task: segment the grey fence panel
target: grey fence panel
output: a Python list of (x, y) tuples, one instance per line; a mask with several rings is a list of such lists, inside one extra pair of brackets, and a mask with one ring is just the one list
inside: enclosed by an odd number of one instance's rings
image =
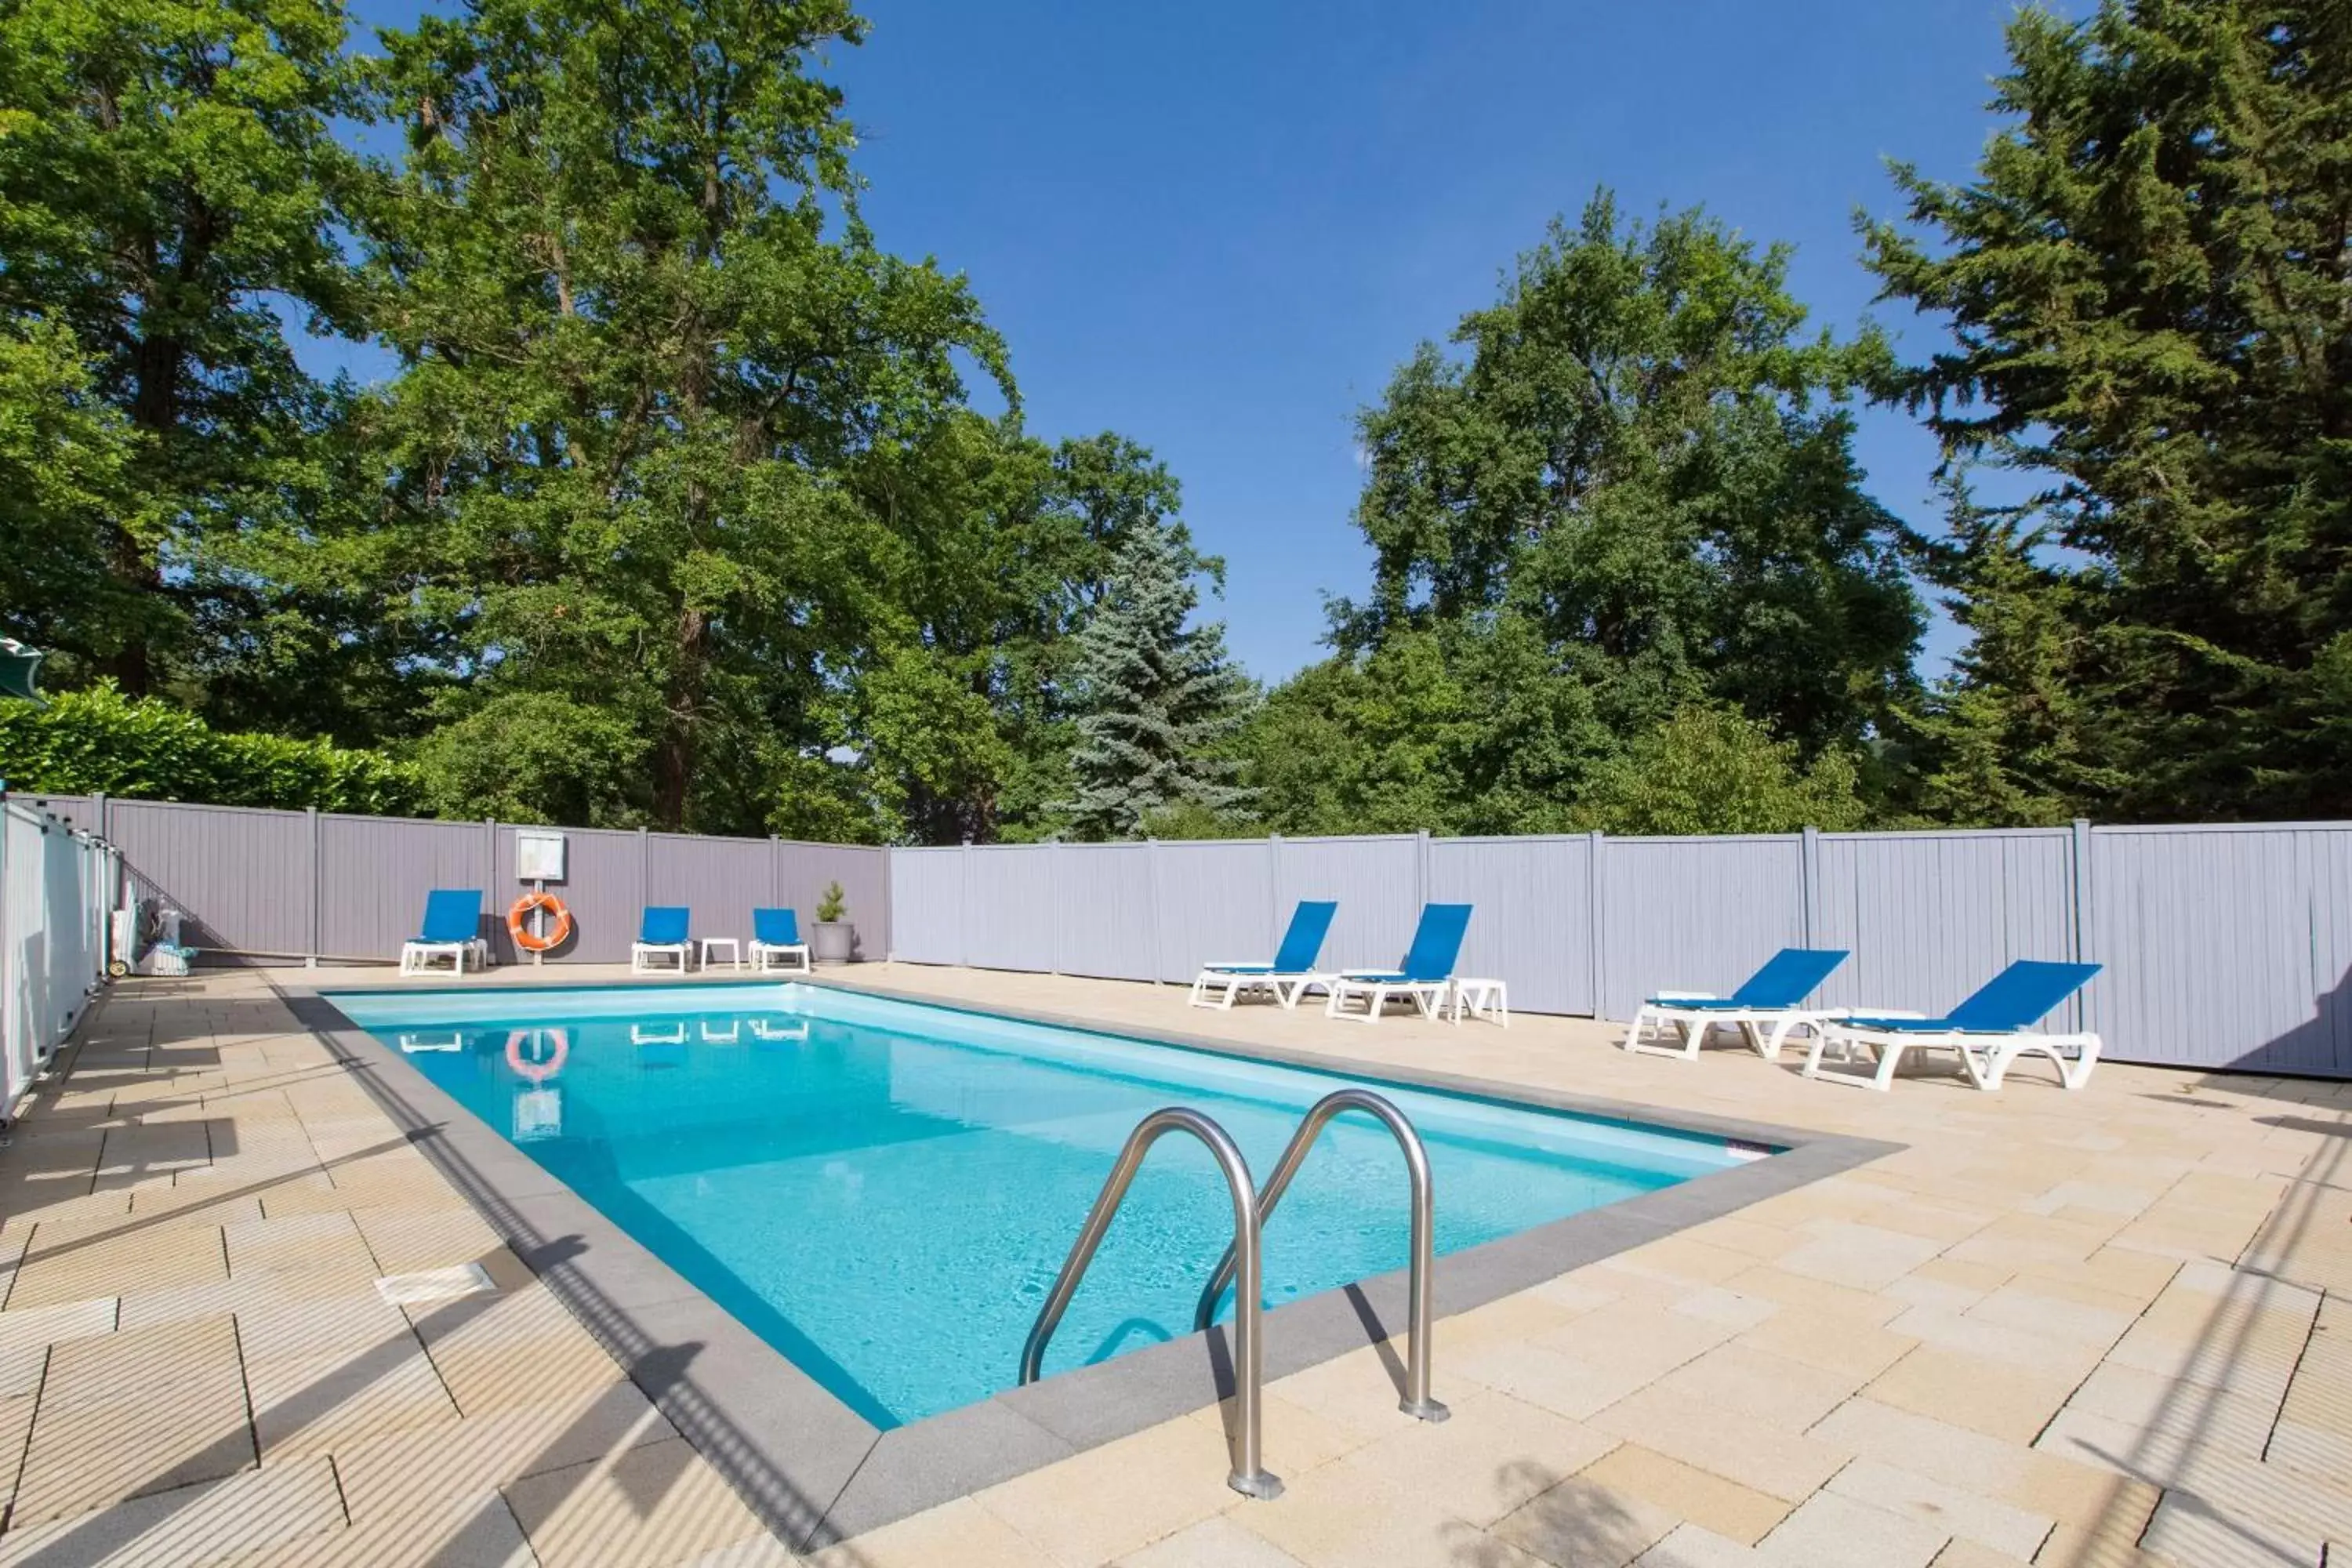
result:
[(1149, 980), (1156, 977), (1152, 867), (1154, 847), (1147, 844), (1071, 844), (1050, 847), (1055, 879), (1055, 953), (1062, 973), (1115, 979)]
[(909, 962), (950, 964), (962, 963), (964, 886), (966, 851), (960, 848), (894, 848), (889, 854), (890, 957)]
[(857, 956), (878, 961), (889, 952), (891, 938), (890, 852), (877, 847), (779, 841), (775, 846), (774, 901), (795, 910), (804, 931), (814, 920), (824, 889), (837, 881), (843, 889), (844, 921), (853, 926)]
[(320, 814), (318, 819), (320, 919), (317, 952), (323, 957), (391, 960), (420, 928), (427, 894), (436, 889), (480, 889), (484, 893), (485, 935), (503, 912), (487, 824), (452, 823)]
[(970, 848), (964, 910), (964, 962), (973, 966), (1034, 972), (1055, 969), (1056, 896), (1053, 846), (992, 846)]
[(1321, 958), (1325, 969), (1391, 967), (1400, 962), (1410, 943), (1424, 893), (1421, 839), (1412, 835), (1343, 838), (1283, 838), (1274, 845), (1274, 937), (1277, 942), (1295, 904), (1301, 900), (1335, 900), (1339, 903)]
[[(573, 934), (562, 947), (544, 955), (546, 963), (625, 963), (637, 933), (646, 899), (646, 837), (633, 831), (564, 828), (566, 877), (547, 889), (562, 900), (573, 918)], [(530, 955), (515, 951), (504, 929), (504, 911), (526, 888), (515, 876), (515, 826), (501, 825), (498, 831), (498, 863), (491, 903), (497, 916), (493, 947), (501, 963), (529, 963)]]
[(1157, 908), (1158, 979), (1188, 984), (1206, 962), (1255, 962), (1272, 959), (1291, 911), (1287, 904), (1277, 905), (1273, 862), (1276, 850), (1263, 840), (1161, 842), (1150, 847)]
[(1591, 858), (1590, 839), (1580, 837), (1471, 838), (1431, 841), (1428, 900), (1475, 905), (1460, 963), (1460, 973), (1507, 979), (1513, 1006), (1532, 1012), (1582, 1014), (1595, 1013), (1591, 959)]
[(1818, 997), (1824, 1005), (1897, 1008), (1940, 1014), (2017, 959), (2068, 960), (2074, 955), (2072, 834), (2064, 829), (1996, 832), (1822, 836), (1819, 840), (1811, 938), (1813, 946), (1849, 948), (1853, 955), (1825, 984)]
[(740, 943), (751, 936), (751, 910), (772, 904), (775, 898), (775, 858), (770, 840), (676, 835), (648, 834), (648, 904), (688, 907), (691, 912), (690, 932), (693, 937), (733, 937)]
[(2087, 956), (2108, 966), (2094, 985), (2091, 1018), (2113, 1055), (2125, 1059), (2342, 1077), (2352, 1073), (2352, 945), (2346, 908), (2352, 885), (2352, 828), (2340, 824), (2253, 828), (2093, 829)]
[[(306, 813), (126, 801), (109, 803), (110, 837), (121, 847), (138, 896), (155, 898), (184, 911), (184, 941), (200, 949), (270, 955), (305, 956), (312, 950), (312, 874), (310, 819)], [(421, 917), (421, 895), (406, 919)]]
[(1645, 996), (1667, 988), (1729, 992), (1780, 947), (1801, 944), (1805, 932), (1802, 837), (1790, 835), (1707, 838), (1612, 838), (1605, 841), (1601, 858), (1602, 1016), (1629, 1019)]

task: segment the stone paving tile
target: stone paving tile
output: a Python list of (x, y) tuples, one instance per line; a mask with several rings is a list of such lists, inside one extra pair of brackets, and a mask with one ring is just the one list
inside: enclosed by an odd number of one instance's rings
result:
[(1924, 1528), (1933, 1529), (2029, 1561), (2054, 1527), (2056, 1521), (1864, 1457), (1846, 1468), (1829, 1482), (1827, 1491), (1910, 1518)]
[(2061, 1409), (2079, 1384), (2075, 1373), (2019, 1368), (1966, 1352), (1924, 1343), (1891, 1366), (1862, 1390), (1871, 1400), (1916, 1415), (1931, 1416), (1985, 1435), (2020, 1444), (2030, 1444)]
[(200, 1226), (161, 1228), (127, 1228), (118, 1235), (49, 1237), (47, 1221), (35, 1231), (6, 1301), (9, 1310), (57, 1305), (119, 1293), (130, 1280), (152, 1288), (202, 1282), (226, 1277), (218, 1227)]
[(1831, 1371), (1738, 1343), (1718, 1346), (1658, 1379), (1654, 1386), (1795, 1434), (1805, 1430), (1850, 1396), (1867, 1380), (1867, 1374), (1853, 1368)]
[(629, 1447), (613, 1458), (523, 1478), (500, 1489), (543, 1568), (635, 1568), (684, 1562), (730, 1547), (749, 1547), (740, 1561), (790, 1563), (792, 1558), (728, 1487), (681, 1439)]
[(1616, 1438), (1500, 1394), (1486, 1394), (1455, 1403), (1452, 1418), (1443, 1423), (1407, 1422), (1394, 1434), (1349, 1451), (1340, 1462), (1380, 1479), (1402, 1495), (1419, 1496), (1435, 1509), (1484, 1527), (1580, 1469), (1615, 1445)]
[[(942, 1563), (971, 1568), (1033, 1568), (1049, 1562), (1037, 1547), (969, 1498), (957, 1500), (900, 1521), (857, 1536), (854, 1541), (818, 1551), (806, 1560), (814, 1568), (932, 1568)], [(1135, 1568), (1289, 1568), (1297, 1561), (1221, 1516), (1215, 1515), (1119, 1561)]]
[[(1202, 1521), (1118, 1561), (1118, 1568), (1300, 1568), (1298, 1559), (1235, 1523), (1230, 1516), (1223, 1515)], [(924, 1558), (904, 1557), (907, 1563), (955, 1562), (959, 1564), (972, 1561), (960, 1541), (950, 1551), (948, 1542), (940, 1542), (939, 1554)], [(890, 1559), (877, 1563), (865, 1552), (869, 1537), (857, 1540), (856, 1568), (882, 1568)], [(832, 1568), (825, 1555), (821, 1553), (813, 1561), (823, 1568)], [(1029, 1558), (1006, 1556), (1003, 1562), (1028, 1562)]]
[(1918, 1522), (1915, 1518), (1868, 1505), (1831, 1489), (1814, 1493), (1759, 1544), (1759, 1553), (1769, 1563), (1805, 1568), (1927, 1568), (1952, 1536), (1948, 1530)]
[(1861, 1290), (1880, 1290), (1945, 1249), (1940, 1242), (1871, 1226), (1827, 1220), (1812, 1222), (1802, 1227), (1813, 1238), (1780, 1257), (1776, 1265), (1781, 1270)]
[[(1103, 1445), (1051, 1467), (985, 1489), (973, 1495), (979, 1503), (1057, 1563), (1087, 1566), (1127, 1554), (1242, 1500), (1225, 1484), (1231, 1457), (1222, 1431), (1203, 1423), (1180, 1420)], [(1326, 1465), (1308, 1475), (1324, 1475), (1335, 1467)]]
[(289, 1463), (212, 1482), (142, 1496), (105, 1510), (26, 1527), (14, 1522), (0, 1541), (0, 1568), (26, 1564), (86, 1564), (92, 1568), (199, 1568), (301, 1542), (292, 1561), (325, 1562), (324, 1545), (344, 1524), (331, 1462), (322, 1458)]
[[(1380, 1479), (1345, 1465), (1330, 1465), (1295, 1479), (1282, 1499), (1269, 1504), (1234, 1506), (1229, 1516), (1233, 1522), (1276, 1545), (1309, 1568), (1424, 1568), (1436, 1563), (1475, 1563), (1482, 1568), (1542, 1568), (1547, 1560), (1382, 1484)], [(1076, 1562), (1056, 1551), (1055, 1562)]]
[(497, 1489), (486, 1488), (473, 1492), (453, 1491), (437, 1495), (426, 1504), (391, 1517), (298, 1539), (224, 1559), (220, 1568), (309, 1568), (326, 1563), (337, 1568), (405, 1568), (419, 1563), (436, 1568), (536, 1568), (539, 1562), (508, 1502)]
[(1633, 1443), (1622, 1443), (1579, 1474), (1622, 1492), (1643, 1499), (1670, 1511), (1676, 1519), (1691, 1521), (1740, 1545), (1753, 1544), (1790, 1512), (1790, 1503), (1687, 1465)]
[(1635, 1568), (1753, 1568), (1765, 1561), (1760, 1554), (1742, 1543), (1725, 1538), (1693, 1523), (1684, 1523), (1638, 1558)]
[(1508, 1515), (1496, 1525), (1492, 1534), (1561, 1568), (1623, 1568), (1669, 1534), (1682, 1521), (1672, 1510), (1581, 1474), (1548, 1489)]
[(47, 1521), (134, 1497), (234, 1474), (257, 1463), (232, 1323), (224, 1318), (69, 1342), (51, 1351), (11, 1518), (11, 1525)]
[(1597, 1414), (1591, 1425), (1690, 1465), (1793, 1503), (1811, 1495), (1851, 1457), (1852, 1450), (1840, 1447), (1835, 1438), (1796, 1435), (1658, 1388), (1651, 1387)]

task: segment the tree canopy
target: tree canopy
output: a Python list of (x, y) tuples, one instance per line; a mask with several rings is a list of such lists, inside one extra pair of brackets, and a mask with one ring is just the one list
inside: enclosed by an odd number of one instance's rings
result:
[[(1329, 605), (1329, 657), (1262, 690), (1227, 659), (1176, 477), (1134, 433), (1032, 434), (1008, 345), (950, 265), (897, 255), (866, 219), (855, 125), (823, 62), (865, 35), (845, 0), (464, 0), (402, 29), (358, 37), (339, 0), (9, 0), (0, 19), (0, 633), (50, 647), (58, 711), (0, 728), (0, 770), (38, 787), (152, 788), (609, 826), (914, 843), (1188, 833), (1668, 831), (2347, 814), (2352, 793), (2352, 13), (2328, 0), (2108, 0), (2081, 20), (2020, 12), (1976, 174), (1950, 184), (1895, 165), (1900, 216), (1860, 221), (1864, 264), (1946, 340), (1906, 364), (1873, 325), (1816, 326), (1790, 286), (1789, 251), (1695, 208), (1631, 218), (1606, 190), (1546, 229), (1445, 341), (1412, 348), (1357, 426), (1370, 581)], [(1944, 517), (1906, 527), (1875, 499), (1854, 454), (1855, 411), (1873, 402), (1912, 409), (1943, 443)], [(367, 385), (305, 369), (309, 343), (369, 345), (391, 368)], [(1965, 637), (1944, 674), (1919, 678), (1927, 592)]]

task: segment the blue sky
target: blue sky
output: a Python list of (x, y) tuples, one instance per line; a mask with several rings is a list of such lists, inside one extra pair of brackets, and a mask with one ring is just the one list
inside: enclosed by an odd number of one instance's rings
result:
[[(1010, 348), (1031, 431), (1047, 438), (1114, 428), (1152, 447), (1183, 482), (1186, 517), (1204, 549), (1226, 557), (1229, 645), (1255, 676), (1276, 680), (1320, 656), (1324, 594), (1360, 593), (1370, 556), (1349, 518), (1360, 480), (1351, 421), (1420, 339), (1444, 337), (1465, 311), (1490, 301), (1510, 260), (1603, 184), (1634, 214), (1700, 203), (1755, 239), (1793, 243), (1792, 288), (1822, 321), (1847, 331), (1870, 310), (1874, 283), (1858, 263), (1853, 212), (1896, 209), (1882, 160), (1901, 157), (1940, 177), (1965, 177), (1995, 121), (1983, 110), (2012, 0), (1700, 0), (1647, 7), (1576, 0), (1140, 5), (1090, 0), (866, 0), (869, 41), (827, 60), (861, 132), (866, 213), (887, 247), (966, 273)], [(1874, 495), (1902, 515), (1927, 524), (1933, 447), (1903, 415), (1870, 413), (1858, 446)], [(1936, 329), (1888, 306), (1877, 317), (1913, 353), (1933, 345)], [(414, 5), (362, 0), (362, 21), (399, 23)], [(1938, 666), (1955, 639), (1938, 626), (1927, 661)]]

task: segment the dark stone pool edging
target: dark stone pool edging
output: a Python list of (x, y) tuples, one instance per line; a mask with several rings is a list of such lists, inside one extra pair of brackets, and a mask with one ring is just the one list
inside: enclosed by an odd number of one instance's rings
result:
[[(311, 984), (288, 976), (269, 981), (303, 1026), (331, 1047), (392, 1118), (626, 1369), (634, 1382), (790, 1547), (804, 1551), (847, 1538), (1215, 1403), (1231, 1394), (1231, 1360), (1223, 1326), (1064, 1373), (937, 1416), (884, 1431), (862, 1418), (526, 1154), (341, 1012)], [(1025, 1009), (972, 1006), (953, 999), (866, 984), (841, 984), (845, 992), (1087, 1031), (1342, 1076), (1699, 1133), (1782, 1152), (1438, 1258), (1434, 1279), (1438, 1316), (1453, 1315), (1901, 1149), (1903, 1145)], [(1403, 1331), (1407, 1276), (1401, 1270), (1286, 1303), (1265, 1315), (1264, 1369), (1272, 1381)], [(1445, 1397), (1442, 1339), (1433, 1378), (1437, 1397)]]

